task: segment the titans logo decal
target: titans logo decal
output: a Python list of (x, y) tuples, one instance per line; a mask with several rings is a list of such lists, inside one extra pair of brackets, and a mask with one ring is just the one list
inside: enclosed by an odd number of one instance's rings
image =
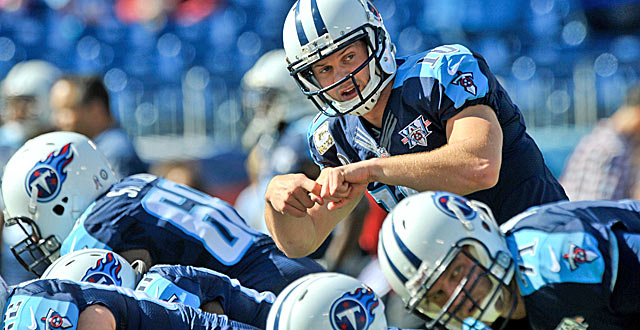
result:
[(38, 202), (48, 202), (54, 199), (59, 193), (67, 175), (65, 168), (74, 158), (70, 143), (64, 146), (57, 152), (53, 152), (43, 161), (38, 161), (26, 177), (25, 187), (30, 198), (32, 191), (37, 191), (37, 198)]
[(41, 321), (45, 323), (45, 330), (58, 329), (65, 329), (73, 327), (73, 325), (70, 320), (66, 317), (61, 315), (57, 312), (50, 308), (46, 316), (41, 318)]
[(468, 205), (467, 201), (459, 197), (451, 195), (447, 193), (442, 192), (438, 192), (433, 195), (434, 202), (437, 207), (445, 213), (454, 218), (458, 218), (454, 212), (451, 208), (450, 203), (453, 203), (461, 212), (464, 219), (468, 220), (473, 219), (476, 215), (476, 211)]
[(469, 93), (475, 96), (477, 92), (477, 88), (474, 83), (473, 78), (473, 73), (471, 72), (464, 72), (458, 71), (456, 72), (456, 76), (451, 82), (452, 84), (461, 86)]
[(84, 281), (100, 284), (122, 286), (122, 280), (120, 273), (122, 266), (118, 259), (110, 252), (105, 255), (104, 259), (98, 260), (95, 267), (89, 268), (81, 280)]
[(367, 330), (376, 317), (373, 312), (380, 302), (371, 289), (362, 287), (357, 289), (353, 292), (348, 292), (334, 302), (331, 307), (330, 316), (332, 327), (336, 330)]
[(563, 258), (567, 260), (570, 266), (570, 270), (573, 271), (579, 267), (582, 264), (591, 262), (598, 258), (598, 254), (592, 251), (584, 249), (572, 243), (571, 243), (569, 247), (569, 252), (564, 254), (563, 253)]

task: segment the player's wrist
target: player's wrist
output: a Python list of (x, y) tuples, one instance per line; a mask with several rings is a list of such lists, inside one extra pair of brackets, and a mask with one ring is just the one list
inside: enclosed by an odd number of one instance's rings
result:
[(368, 160), (367, 159), (367, 164), (366, 168), (368, 169), (368, 182), (383, 182), (382, 180), (384, 176), (384, 172), (383, 168), (384, 158), (373, 158)]

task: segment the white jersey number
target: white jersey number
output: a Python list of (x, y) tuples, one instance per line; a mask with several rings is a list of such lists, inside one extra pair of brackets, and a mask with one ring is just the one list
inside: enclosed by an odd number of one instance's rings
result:
[(166, 180), (161, 180), (156, 187), (150, 190), (142, 200), (142, 205), (147, 212), (176, 226), (188, 235), (202, 241), (207, 250), (221, 263), (228, 266), (236, 264), (244, 255), (256, 238), (257, 232), (248, 227), (243, 220), (232, 207), (225, 202), (194, 189)]

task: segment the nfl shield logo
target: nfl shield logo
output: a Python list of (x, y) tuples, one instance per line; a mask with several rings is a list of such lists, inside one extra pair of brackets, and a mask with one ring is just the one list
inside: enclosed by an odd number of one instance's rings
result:
[(415, 119), (415, 120), (400, 131), (399, 134), (404, 138), (401, 140), (404, 144), (408, 144), (410, 149), (411, 149), (417, 145), (427, 146), (427, 136), (432, 133), (427, 127), (432, 123), (428, 120), (425, 121), (421, 114), (420, 116)]

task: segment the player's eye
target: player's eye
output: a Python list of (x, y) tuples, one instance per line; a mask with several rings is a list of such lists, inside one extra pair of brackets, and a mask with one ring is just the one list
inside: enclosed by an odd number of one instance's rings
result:
[(446, 300), (445, 293), (443, 290), (439, 290), (434, 293), (428, 296), (427, 295), (427, 300), (441, 306), (445, 304), (444, 303), (445, 298)]
[(353, 53), (351, 53), (345, 56), (345, 62), (347, 62), (353, 60), (355, 58), (355, 54)]
[(461, 275), (463, 268), (463, 266), (461, 265), (457, 265), (459, 266), (456, 266), (451, 274), (451, 278), (456, 279)]
[(326, 74), (327, 73), (331, 70), (331, 66), (318, 66), (314, 68), (313, 71), (316, 75)]

